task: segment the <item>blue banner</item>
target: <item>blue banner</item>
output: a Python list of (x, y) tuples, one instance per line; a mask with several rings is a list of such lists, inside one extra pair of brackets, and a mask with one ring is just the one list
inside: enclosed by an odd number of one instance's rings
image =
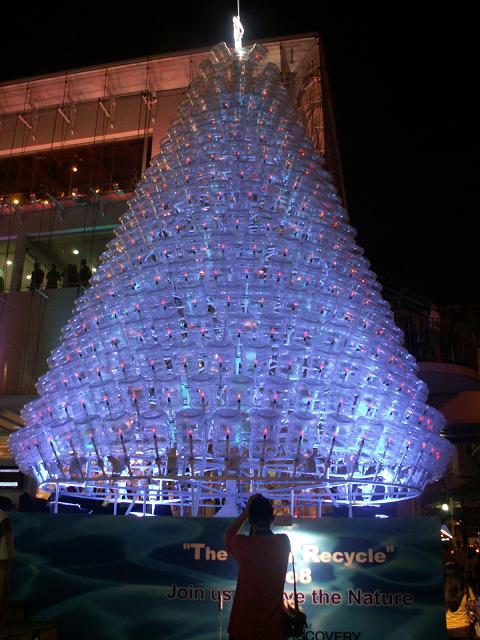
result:
[[(15, 539), (15, 557), (12, 598), (26, 602), (35, 619), (57, 621), (62, 637), (67, 639), (124, 640), (146, 637), (153, 640), (224, 640), (235, 587), (237, 566), (224, 549), (223, 534), (230, 521), (221, 519), (185, 519), (169, 517), (148, 518), (35, 514), (12, 514)], [(292, 526), (277, 529), (289, 535), (295, 556), (298, 591), (310, 624), (305, 640), (419, 640), (445, 638), (445, 618), (439, 524), (437, 519), (349, 519), (325, 518), (318, 520), (294, 520)], [(289, 596), (293, 590), (291, 570), (286, 575), (285, 592)]]

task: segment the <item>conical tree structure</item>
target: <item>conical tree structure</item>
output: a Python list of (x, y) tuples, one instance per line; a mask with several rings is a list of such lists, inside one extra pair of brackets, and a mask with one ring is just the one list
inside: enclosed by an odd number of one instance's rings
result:
[(258, 486), (279, 499), (295, 494), (301, 504), (327, 503), (363, 505), (410, 498), (443, 474), (453, 447), (439, 436), (444, 417), (426, 404), (428, 389), (416, 376), (416, 360), (402, 347), (402, 335), (360, 248), (321, 158), (316, 154), (282, 85), (276, 65), (265, 63), (266, 49), (257, 45), (249, 49), (231, 50), (224, 44), (214, 48), (211, 59), (201, 64), (202, 76), (192, 83), (166, 138), (136, 190), (93, 279), (93, 286), (79, 299), (59, 345), (49, 359), (49, 371), (36, 383), (40, 397), (23, 408), (25, 427), (11, 436), (10, 446), (22, 471), (34, 475), (40, 483), (68, 483), (112, 499), (119, 486), (123, 496), (148, 492), (148, 499), (188, 499), (196, 494), (196, 507), (234, 487), (243, 492)]

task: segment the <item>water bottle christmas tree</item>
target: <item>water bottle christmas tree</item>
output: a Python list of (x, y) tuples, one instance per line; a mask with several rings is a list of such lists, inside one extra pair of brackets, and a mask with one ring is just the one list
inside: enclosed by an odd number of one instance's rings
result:
[(426, 404), (428, 389), (416, 376), (416, 360), (402, 347), (402, 334), (361, 249), (321, 157), (315, 152), (280, 81), (278, 67), (265, 63), (266, 51), (262, 46), (230, 49), (222, 43), (200, 67), (202, 75), (192, 82), (164, 141), (134, 193), (89, 288), (77, 302), (72, 318), (63, 330), (61, 344), (49, 358), (49, 371), (37, 381), (39, 398), (25, 406), (22, 414), (26, 427), (11, 436), (10, 445), (21, 470), (34, 476), (38, 482), (77, 485), (83, 493), (111, 500), (143, 495), (148, 501), (180, 500), (194, 508), (231, 493), (260, 489), (275, 499), (297, 499), (299, 504), (367, 505), (410, 498), (443, 474), (453, 447), (438, 435), (444, 423), (442, 415)]

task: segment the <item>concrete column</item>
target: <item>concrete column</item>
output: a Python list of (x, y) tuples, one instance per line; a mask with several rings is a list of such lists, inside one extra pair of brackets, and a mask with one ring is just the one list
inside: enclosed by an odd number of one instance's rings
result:
[(26, 235), (23, 231), (21, 226), (17, 224), (17, 236), (15, 242), (15, 249), (12, 272), (10, 291), (20, 291), (22, 286), (22, 281), (27, 241)]

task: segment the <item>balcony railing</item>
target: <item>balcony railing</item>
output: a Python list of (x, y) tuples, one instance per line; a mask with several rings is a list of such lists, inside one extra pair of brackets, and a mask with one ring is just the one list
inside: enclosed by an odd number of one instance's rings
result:
[(393, 284), (383, 282), (383, 295), (391, 304), (397, 325), (403, 330), (405, 346), (415, 357), (419, 362), (441, 362), (466, 366), (479, 370), (478, 351), (480, 347), (480, 305), (455, 305), (441, 306)]
[(395, 318), (398, 325), (403, 331), (405, 336), (405, 345), (409, 352), (413, 354), (418, 361), (429, 362), (442, 362), (467, 366), (476, 369), (478, 368), (477, 353), (480, 337), (477, 317), (463, 310), (450, 309), (446, 310), (445, 317), (441, 315), (440, 320), (432, 320), (428, 312), (422, 313), (411, 312), (404, 309), (395, 310)]

